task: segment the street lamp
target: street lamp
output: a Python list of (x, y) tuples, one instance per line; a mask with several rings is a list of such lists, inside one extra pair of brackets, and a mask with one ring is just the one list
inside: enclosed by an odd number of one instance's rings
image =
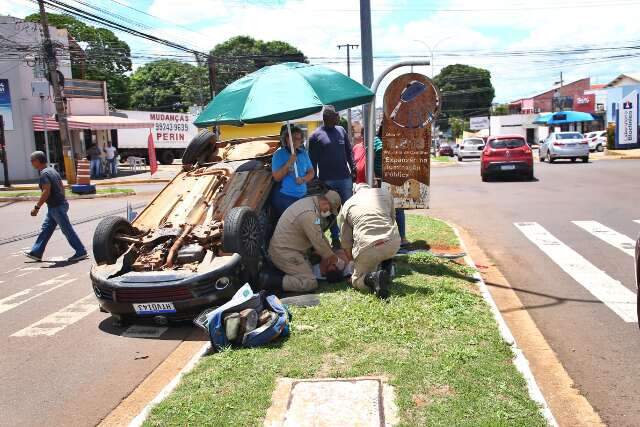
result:
[(433, 48), (428, 44), (425, 42), (421, 40), (414, 39), (413, 41), (416, 42), (423, 44), (429, 51), (430, 52), (431, 72), (431, 78), (433, 78), (435, 74), (434, 71), (434, 52), (438, 45), (441, 43), (454, 37), (455, 36), (449, 36), (444, 38), (437, 41), (433, 47)]

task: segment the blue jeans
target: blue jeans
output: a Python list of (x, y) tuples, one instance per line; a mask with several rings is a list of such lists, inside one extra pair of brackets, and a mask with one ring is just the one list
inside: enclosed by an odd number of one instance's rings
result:
[(273, 192), (271, 201), (273, 209), (273, 213), (276, 220), (280, 218), (286, 209), (294, 203), (300, 199), (280, 192), (278, 187)]
[(109, 171), (109, 173), (111, 177), (115, 177), (117, 174), (117, 160), (115, 157), (112, 159), (107, 159), (107, 163)]
[(86, 254), (86, 250), (72, 226), (67, 213), (69, 208), (68, 202), (66, 202), (56, 207), (48, 207), (47, 213), (42, 226), (41, 231), (36, 241), (32, 247), (30, 253), (38, 257), (42, 257), (47, 244), (58, 225), (66, 238), (75, 251), (75, 255), (79, 255)]
[(101, 174), (101, 162), (100, 158), (96, 158), (98, 159), (91, 159), (90, 164), (91, 178), (99, 178)]
[(406, 240), (406, 222), (405, 213), (404, 209), (400, 208), (396, 208), (395, 212), (396, 212), (395, 218), (399, 233), (402, 240)]
[[(334, 180), (325, 180), (324, 183), (329, 187), (339, 193), (343, 205), (352, 195), (353, 189), (353, 182), (351, 177), (342, 179)], [(340, 236), (338, 224), (334, 222), (330, 229), (330, 232), (332, 240), (338, 240)]]

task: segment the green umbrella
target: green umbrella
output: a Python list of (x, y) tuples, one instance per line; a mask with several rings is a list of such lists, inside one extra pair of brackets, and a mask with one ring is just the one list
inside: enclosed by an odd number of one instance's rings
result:
[(295, 62), (289, 62), (265, 67), (238, 80), (229, 85), (212, 100), (194, 122), (197, 127), (202, 127), (226, 124), (241, 126), (247, 123), (269, 123), (297, 119), (321, 111), (323, 105), (334, 105), (337, 111), (370, 102), (375, 95), (368, 88), (341, 73), (321, 66)]

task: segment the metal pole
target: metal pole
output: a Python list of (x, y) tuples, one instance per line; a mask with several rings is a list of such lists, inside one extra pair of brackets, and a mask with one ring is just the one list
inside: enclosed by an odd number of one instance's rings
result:
[[(370, 87), (373, 81), (373, 66), (372, 43), (371, 13), (370, 0), (360, 0), (360, 16), (361, 36), (362, 58), (362, 73), (363, 85)], [(370, 114), (368, 105), (363, 105), (363, 117), (365, 133), (369, 131), (370, 126), (369, 121)], [(373, 108), (375, 108), (375, 102), (373, 102)]]
[(7, 149), (5, 141), (4, 130), (4, 120), (2, 115), (0, 115), (0, 146), (2, 153), (2, 157), (4, 177), (4, 187), (12, 187), (9, 179), (8, 168), (7, 153)]
[[(347, 44), (337, 46), (339, 50), (343, 47), (346, 47), (347, 53), (347, 74), (350, 78), (351, 75), (350, 70), (350, 52), (351, 48), (357, 48), (360, 46), (356, 44), (351, 44), (347, 43)], [(349, 140), (353, 142), (352, 121), (352, 113), (350, 107), (347, 111), (348, 133)]]
[(69, 137), (66, 108), (62, 95), (62, 90), (57, 69), (57, 61), (52, 43), (50, 37), (49, 28), (43, 0), (38, 0), (40, 17), (44, 38), (45, 51), (47, 58), (48, 69), (54, 94), (54, 101), (59, 124), (60, 141), (63, 149), (66, 176), (68, 183), (75, 183), (75, 162), (73, 146)]
[(44, 105), (44, 96), (40, 95), (41, 105), (41, 113), (44, 130), (44, 140), (46, 156), (47, 160), (47, 164), (50, 164), (50, 154), (48, 140), (48, 132), (47, 121), (45, 116)]
[[(366, 172), (367, 178), (367, 183), (371, 186), (373, 186), (374, 174), (374, 149), (375, 119), (375, 104), (376, 98), (374, 97), (369, 105), (368, 127), (366, 135), (367, 147)], [(430, 61), (401, 61), (389, 67), (380, 74), (372, 84), (371, 89), (374, 94), (375, 95), (381, 82), (391, 71), (404, 66), (426, 66), (430, 65)]]

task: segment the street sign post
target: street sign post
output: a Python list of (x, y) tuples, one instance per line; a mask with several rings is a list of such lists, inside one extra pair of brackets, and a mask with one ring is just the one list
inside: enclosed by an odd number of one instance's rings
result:
[(382, 185), (393, 194), (396, 207), (410, 209), (429, 208), (430, 162), (431, 130), (439, 110), (440, 100), (437, 89), (428, 77), (417, 73), (408, 73), (398, 77), (391, 82), (385, 92), (383, 106), (384, 115), (383, 120)]

